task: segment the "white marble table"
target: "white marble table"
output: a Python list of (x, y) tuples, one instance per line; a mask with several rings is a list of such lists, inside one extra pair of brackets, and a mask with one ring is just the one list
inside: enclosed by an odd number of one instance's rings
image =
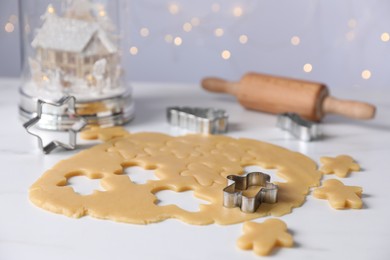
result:
[[(131, 131), (156, 131), (170, 133), (170, 129), (165, 120), (165, 107), (169, 105), (212, 106), (224, 108), (229, 112), (231, 125), (229, 135), (235, 137), (249, 137), (265, 141), (304, 153), (317, 162), (321, 156), (352, 155), (361, 165), (364, 170), (342, 180), (345, 184), (363, 186), (363, 210), (333, 210), (325, 200), (318, 200), (309, 195), (304, 205), (281, 218), (286, 222), (294, 236), (295, 248), (276, 250), (271, 259), (390, 259), (390, 165), (390, 90), (374, 91), (360, 89), (333, 91), (338, 96), (375, 103), (379, 107), (376, 119), (366, 123), (329, 115), (322, 123), (326, 137), (323, 141), (304, 143), (288, 137), (275, 126), (275, 116), (243, 110), (231, 97), (205, 93), (196, 85), (134, 83), (134, 93), (136, 100), (136, 119), (125, 127)], [(59, 152), (48, 155), (41, 154), (36, 147), (36, 140), (26, 134), (18, 118), (17, 104), (18, 100), (18, 80), (2, 79), (0, 83), (0, 113), (2, 120), (0, 131), (0, 161), (2, 168), (0, 172), (0, 260), (38, 259), (201, 259), (259, 259), (252, 252), (238, 250), (234, 244), (241, 233), (242, 225), (220, 226), (216, 225), (202, 226), (193, 226), (174, 220), (143, 226), (118, 223), (90, 218), (73, 219), (41, 210), (28, 201), (28, 188), (42, 173), (60, 160), (67, 158), (78, 151)], [(189, 196), (184, 196), (178, 200), (196, 209), (198, 203)], [(162, 202), (169, 203), (170, 196), (161, 196)]]

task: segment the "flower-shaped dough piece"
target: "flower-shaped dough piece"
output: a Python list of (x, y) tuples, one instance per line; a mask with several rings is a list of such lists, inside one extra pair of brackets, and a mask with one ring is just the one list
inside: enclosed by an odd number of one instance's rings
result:
[(352, 208), (357, 209), (361, 209), (363, 204), (361, 198), (362, 188), (357, 186), (348, 186), (344, 185), (341, 181), (335, 179), (331, 179), (324, 182), (322, 187), (315, 189), (313, 193), (313, 196), (320, 199), (327, 199), (332, 207), (336, 209)]
[(119, 137), (124, 137), (129, 135), (129, 131), (128, 133), (123, 127), (110, 127), (104, 128), (97, 126), (93, 126), (81, 132), (80, 137), (85, 140), (95, 140), (97, 139), (102, 141), (106, 141)]
[(355, 162), (354, 162), (353, 158), (347, 155), (341, 155), (334, 158), (330, 157), (322, 157), (321, 156), (320, 161), (323, 165), (319, 170), (325, 174), (329, 174), (334, 173), (339, 177), (344, 178), (347, 176), (349, 172), (354, 171), (360, 171), (360, 166)]
[(287, 225), (282, 221), (278, 219), (269, 219), (262, 223), (248, 222), (243, 223), (243, 230), (244, 234), (237, 240), (238, 247), (244, 250), (248, 250), (252, 249), (256, 254), (264, 256), (270, 254), (273, 248), (277, 246), (286, 247), (293, 247), (293, 240), (292, 235), (287, 232)]

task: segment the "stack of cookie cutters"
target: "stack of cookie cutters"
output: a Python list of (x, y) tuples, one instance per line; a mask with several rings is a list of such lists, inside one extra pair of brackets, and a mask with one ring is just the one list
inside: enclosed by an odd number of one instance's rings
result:
[(219, 109), (210, 108), (188, 107), (167, 107), (167, 117), (168, 123), (172, 126), (181, 128), (193, 132), (204, 134), (219, 134), (226, 133), (228, 128), (228, 115), (225, 110)]
[[(228, 208), (239, 207), (243, 212), (248, 213), (254, 213), (262, 203), (272, 203), (272, 204), (277, 202), (278, 186), (270, 182), (270, 175), (260, 172), (250, 172), (246, 176), (232, 175), (227, 176), (228, 182), (228, 186), (223, 189), (223, 206)], [(260, 189), (255, 196), (247, 196), (243, 195), (243, 192), (252, 186), (260, 186)]]
[(314, 122), (306, 120), (302, 118), (297, 114), (293, 113), (284, 113), (278, 115), (277, 122), (277, 126), (282, 129), (287, 131), (295, 137), (300, 140), (308, 142), (314, 140), (320, 139), (322, 135), (322, 131), (320, 125)]

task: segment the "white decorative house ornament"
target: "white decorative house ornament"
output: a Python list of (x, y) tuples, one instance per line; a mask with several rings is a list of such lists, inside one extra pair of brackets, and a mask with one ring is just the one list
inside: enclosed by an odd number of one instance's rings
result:
[[(52, 101), (60, 98), (65, 95), (76, 97), (78, 113), (89, 119), (89, 123), (104, 125), (114, 125), (126, 123), (132, 118), (134, 110), (129, 87), (124, 84), (120, 55), (119, 38), (116, 28), (109, 17), (104, 5), (88, 0), (62, 1), (62, 12), (58, 13), (56, 8), (51, 4), (47, 4), (46, 10), (41, 17), (34, 17), (39, 21), (35, 30), (25, 30), (25, 68), (24, 79), (21, 91), (21, 98), (20, 110), (22, 119), (26, 120), (32, 117), (35, 112), (32, 108), (32, 103), (39, 99)], [(62, 125), (62, 115), (47, 111), (48, 122), (44, 122), (38, 127), (50, 129), (64, 130), (68, 127)], [(23, 0), (23, 10), (27, 12), (37, 10), (36, 6), (29, 6), (34, 3), (40, 6), (44, 5), (45, 0)], [(23, 14), (25, 28), (33, 28), (30, 23), (33, 18), (27, 14)], [(109, 9), (118, 11), (120, 0), (107, 2), (111, 5)]]

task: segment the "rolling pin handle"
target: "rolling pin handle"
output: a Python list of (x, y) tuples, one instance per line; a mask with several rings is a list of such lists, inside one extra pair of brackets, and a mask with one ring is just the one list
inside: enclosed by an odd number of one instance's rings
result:
[(359, 119), (371, 119), (375, 117), (376, 107), (370, 104), (362, 102), (346, 100), (341, 100), (333, 97), (329, 96), (324, 99), (323, 105), (323, 113), (330, 113), (342, 115), (352, 118)]
[(210, 78), (206, 78), (202, 80), (201, 84), (204, 89), (212, 92), (219, 93), (227, 93), (236, 96), (239, 87), (239, 83), (235, 82), (230, 82), (223, 79), (211, 77)]

